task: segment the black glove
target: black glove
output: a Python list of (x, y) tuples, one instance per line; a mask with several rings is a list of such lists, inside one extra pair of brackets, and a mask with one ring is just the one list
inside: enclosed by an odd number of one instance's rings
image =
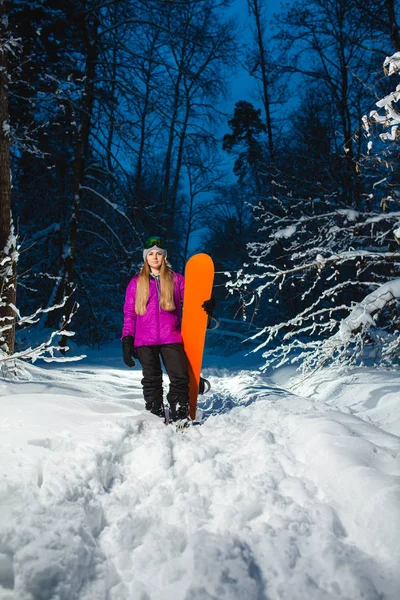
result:
[(204, 302), (203, 301), (202, 307), (209, 317), (212, 317), (216, 306), (216, 301), (215, 299), (212, 295), (209, 299)]
[(134, 338), (129, 335), (122, 338), (122, 345), (123, 359), (125, 364), (129, 367), (134, 367), (136, 363), (133, 359), (133, 357), (137, 358), (137, 354), (134, 348)]

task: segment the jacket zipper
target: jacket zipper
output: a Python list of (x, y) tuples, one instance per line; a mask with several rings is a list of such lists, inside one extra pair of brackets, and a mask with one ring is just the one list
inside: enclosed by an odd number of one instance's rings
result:
[(160, 292), (161, 294), (159, 277), (152, 277), (155, 281), (156, 290), (157, 296), (157, 314), (156, 312), (157, 318), (157, 323), (158, 341), (158, 345), (161, 345), (160, 324)]

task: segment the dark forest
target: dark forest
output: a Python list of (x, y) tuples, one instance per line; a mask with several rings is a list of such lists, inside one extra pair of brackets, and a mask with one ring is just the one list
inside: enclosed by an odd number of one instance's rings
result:
[[(120, 336), (122, 304), (126, 285), (140, 264), (143, 239), (154, 234), (164, 236), (173, 268), (181, 273), (189, 256), (199, 250), (211, 254), (217, 268), (215, 292), (225, 334), (238, 322), (244, 337), (256, 332), (254, 343), (269, 347), (268, 360), (282, 360), (294, 349), (312, 366), (343, 355), (349, 336), (333, 349), (321, 351), (321, 340), (328, 340), (356, 305), (398, 277), (400, 204), (399, 138), (396, 126), (400, 119), (396, 110), (400, 45), (399, 12), (393, 0), (292, 0), (271, 18), (263, 0), (247, 0), (248, 31), (244, 32), (228, 1), (200, 0), (16, 0), (1, 2), (0, 183), (1, 313), (3, 349), (8, 356), (42, 344), (48, 349), (54, 336), (65, 349), (74, 330), (76, 343), (96, 346)], [(365, 343), (376, 343), (381, 349), (378, 359), (391, 362), (398, 352), (398, 302), (394, 285), (380, 308), (367, 310), (374, 323), (348, 328), (358, 358)], [(238, 102), (230, 102), (230, 83), (244, 71), (255, 83)]]

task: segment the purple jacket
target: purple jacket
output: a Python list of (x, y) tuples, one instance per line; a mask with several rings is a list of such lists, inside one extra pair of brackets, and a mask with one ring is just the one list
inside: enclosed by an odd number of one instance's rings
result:
[(134, 339), (134, 347), (147, 346), (177, 343), (182, 343), (181, 328), (181, 306), (183, 302), (184, 292), (184, 277), (180, 274), (174, 272), (174, 298), (175, 310), (171, 311), (167, 311), (160, 309), (156, 282), (154, 278), (150, 277), (149, 299), (147, 305), (147, 309), (145, 315), (137, 315), (135, 311), (135, 302), (138, 276), (134, 277), (127, 286), (124, 308), (124, 323), (122, 333), (122, 338), (130, 334)]

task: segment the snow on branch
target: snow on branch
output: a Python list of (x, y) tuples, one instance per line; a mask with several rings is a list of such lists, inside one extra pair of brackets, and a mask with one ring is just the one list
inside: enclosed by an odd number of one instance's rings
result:
[[(243, 298), (252, 294), (258, 299), (252, 304), (243, 302), (243, 311), (253, 311), (252, 319), (260, 328), (250, 340), (259, 342), (253, 352), (262, 351), (265, 367), (292, 362), (298, 362), (304, 370), (314, 369), (327, 361), (348, 363), (359, 359), (373, 337), (383, 349), (382, 336), (391, 337), (391, 352), (396, 352), (396, 318), (388, 315), (385, 333), (376, 333), (376, 323), (372, 315), (389, 311), (393, 291), (387, 279), (400, 271), (400, 254), (396, 234), (400, 228), (400, 212), (363, 212), (339, 208), (332, 210), (331, 199), (325, 200), (326, 212), (322, 201), (318, 203), (319, 214), (314, 209), (314, 205), (306, 201), (291, 202), (286, 214), (279, 216), (272, 214), (271, 207), (256, 210), (256, 220), (260, 223), (259, 234), (248, 246), (250, 260), (237, 274), (237, 280), (231, 277), (226, 286), (230, 293), (237, 293)], [(362, 310), (365, 319), (361, 328), (353, 328), (351, 321)], [(337, 334), (347, 327), (348, 333), (346, 340)], [(282, 230), (292, 235), (275, 235)], [(396, 293), (400, 284), (395, 283)]]
[(125, 254), (125, 256), (129, 257), (132, 255), (132, 251), (127, 250), (124, 245), (119, 236), (115, 231), (107, 222), (107, 221), (92, 211), (85, 209), (81, 209), (81, 212), (87, 214), (91, 216), (96, 220), (100, 222), (104, 227), (104, 228), (108, 230), (119, 246)]
[(100, 198), (109, 206), (125, 219), (134, 231), (134, 227), (131, 221), (124, 211), (114, 202), (113, 202), (107, 198), (102, 194), (96, 190), (91, 187), (83, 185), (80, 185), (80, 189), (88, 191)]
[[(364, 128), (368, 136), (371, 137), (370, 126), (369, 126), (371, 120), (381, 125), (386, 129), (391, 131), (379, 134), (382, 141), (393, 141), (397, 140), (400, 134), (399, 128), (400, 122), (400, 113), (398, 108), (394, 106), (400, 100), (400, 84), (398, 84), (395, 90), (375, 103), (379, 109), (384, 109), (385, 113), (381, 114), (375, 110), (371, 111), (369, 117), (364, 116), (362, 120)], [(385, 59), (384, 66), (385, 72), (390, 76), (400, 73), (400, 52), (399, 52)], [(373, 147), (371, 142), (368, 146), (369, 150)]]
[(388, 74), (390, 76), (396, 73), (400, 73), (400, 52), (398, 52), (388, 58), (387, 56), (384, 62), (384, 68)]
[(60, 233), (61, 229), (61, 227), (60, 223), (54, 223), (42, 230), (35, 233), (31, 238), (31, 242), (36, 242), (47, 239), (49, 236)]
[(389, 281), (382, 285), (376, 290), (365, 297), (363, 301), (354, 307), (350, 315), (341, 322), (338, 336), (343, 343), (347, 343), (352, 333), (357, 331), (362, 327), (369, 327), (375, 324), (373, 315), (382, 310), (388, 303), (400, 298), (400, 278)]
[[(55, 344), (55, 339), (59, 336), (65, 336), (72, 337), (76, 333), (67, 329), (79, 307), (78, 303), (75, 303), (68, 320), (64, 318), (61, 326), (56, 330), (51, 332), (47, 339), (34, 348), (30, 347), (22, 351), (9, 355), (0, 350), (0, 365), (19, 359), (30, 360), (33, 364), (37, 359), (41, 359), (47, 362), (61, 362), (79, 360), (86, 357), (84, 355), (71, 357), (61, 356), (56, 356), (55, 353), (64, 352), (66, 348), (62, 348), (57, 344)], [(20, 313), (17, 307), (13, 305), (9, 305), (17, 317), (17, 322), (18, 326), (33, 325), (39, 321), (38, 316), (64, 307), (69, 297), (65, 296), (62, 302), (46, 308), (41, 308), (35, 311), (32, 315), (21, 317)], [(13, 327), (11, 323), (0, 325), (0, 337), (8, 328)]]
[(339, 330), (334, 335), (320, 343), (315, 351), (303, 357), (305, 366), (309, 369), (319, 368), (329, 361), (332, 363), (351, 364), (363, 358), (368, 337), (375, 338), (375, 341), (379, 341), (382, 348), (381, 358), (390, 362), (394, 354), (398, 353), (400, 341), (398, 335), (382, 335), (382, 332), (377, 332), (374, 337), (369, 330), (376, 327), (377, 316), (392, 303), (400, 299), (400, 277), (385, 283), (368, 295), (359, 303), (354, 306), (349, 315), (340, 322)]
[(256, 291), (258, 295), (262, 294), (266, 288), (273, 286), (278, 283), (283, 283), (287, 276), (301, 273), (313, 268), (319, 270), (330, 265), (335, 264), (341, 265), (349, 261), (365, 260), (376, 261), (380, 261), (383, 259), (400, 261), (400, 257), (398, 252), (373, 252), (366, 250), (353, 250), (346, 252), (342, 252), (324, 257), (319, 252), (313, 261), (303, 263), (299, 265), (286, 269), (281, 269), (273, 265), (263, 265), (260, 263), (256, 266), (263, 266), (266, 270), (261, 274), (249, 274), (239, 273), (240, 277), (239, 281), (227, 281), (226, 288), (236, 288), (250, 284), (256, 279), (268, 279), (265, 283), (257, 287)]

